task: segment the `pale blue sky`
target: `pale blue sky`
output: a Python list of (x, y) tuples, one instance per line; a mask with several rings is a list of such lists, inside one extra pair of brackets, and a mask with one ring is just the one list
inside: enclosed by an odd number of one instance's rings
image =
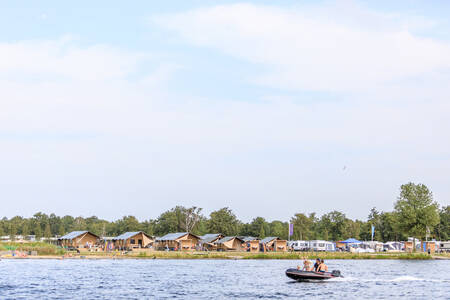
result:
[(434, 192), (435, 198), (442, 205), (449, 205), (450, 142), (448, 138), (450, 105), (450, 30), (448, 1), (276, 1), (183, 1), (158, 2), (82, 1), (70, 3), (50, 1), (0, 1), (0, 196), (3, 216), (29, 216), (36, 212), (90, 216), (112, 219), (131, 214), (143, 219), (153, 218), (175, 205), (202, 206), (206, 213), (228, 205), (244, 221), (256, 216), (286, 220), (298, 212), (321, 214), (337, 208), (353, 218), (366, 218), (370, 208), (375, 206), (382, 210), (391, 210), (401, 184), (410, 181), (426, 183)]

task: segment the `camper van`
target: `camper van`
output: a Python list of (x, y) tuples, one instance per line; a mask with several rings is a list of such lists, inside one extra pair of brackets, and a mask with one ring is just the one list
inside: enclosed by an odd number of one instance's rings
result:
[(290, 248), (295, 251), (307, 251), (309, 247), (309, 245), (308, 241), (305, 241), (300, 240), (296, 241), (290, 241), (289, 244)]
[(309, 250), (314, 251), (335, 251), (336, 249), (336, 247), (334, 243), (332, 242), (321, 240), (311, 240), (313, 241), (309, 241)]
[(439, 243), (439, 252), (450, 252), (450, 241), (442, 241), (440, 242)]

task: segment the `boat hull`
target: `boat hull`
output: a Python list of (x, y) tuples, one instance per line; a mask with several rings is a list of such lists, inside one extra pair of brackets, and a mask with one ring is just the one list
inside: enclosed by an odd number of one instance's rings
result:
[(323, 272), (325, 273), (319, 272), (307, 271), (303, 271), (296, 269), (292, 268), (287, 270), (286, 271), (286, 276), (292, 279), (299, 281), (321, 280), (327, 280), (332, 278), (341, 277), (333, 275), (331, 272)]

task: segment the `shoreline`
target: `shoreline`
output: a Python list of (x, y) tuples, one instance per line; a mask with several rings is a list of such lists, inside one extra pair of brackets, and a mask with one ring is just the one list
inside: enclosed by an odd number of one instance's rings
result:
[(125, 254), (97, 253), (89, 252), (73, 255), (69, 254), (61, 255), (29, 255), (24, 257), (8, 255), (4, 256), (0, 256), (0, 260), (3, 259), (56, 259), (63, 260), (67, 259), (71, 260), (108, 259), (152, 259), (175, 260), (179, 259), (198, 260), (212, 260), (216, 259), (229, 260), (239, 260), (244, 259), (249, 260), (301, 260), (304, 258), (311, 259), (319, 258), (327, 260), (372, 260), (376, 259), (389, 260), (450, 260), (450, 254), (437, 254), (429, 255), (425, 253), (344, 253), (320, 252), (278, 253), (274, 252), (270, 253), (227, 252), (175, 252), (153, 251), (137, 251)]

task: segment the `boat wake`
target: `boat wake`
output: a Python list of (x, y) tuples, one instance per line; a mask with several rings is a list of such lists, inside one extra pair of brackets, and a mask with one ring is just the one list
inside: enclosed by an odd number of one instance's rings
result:
[(353, 277), (345, 277), (333, 278), (327, 281), (332, 282), (349, 282), (353, 281), (364, 282), (401, 282), (416, 281), (437, 282), (450, 282), (450, 279), (438, 279), (420, 278), (412, 276), (400, 276), (395, 278), (389, 279), (386, 278), (380, 279), (375, 278), (371, 279), (365, 279)]

